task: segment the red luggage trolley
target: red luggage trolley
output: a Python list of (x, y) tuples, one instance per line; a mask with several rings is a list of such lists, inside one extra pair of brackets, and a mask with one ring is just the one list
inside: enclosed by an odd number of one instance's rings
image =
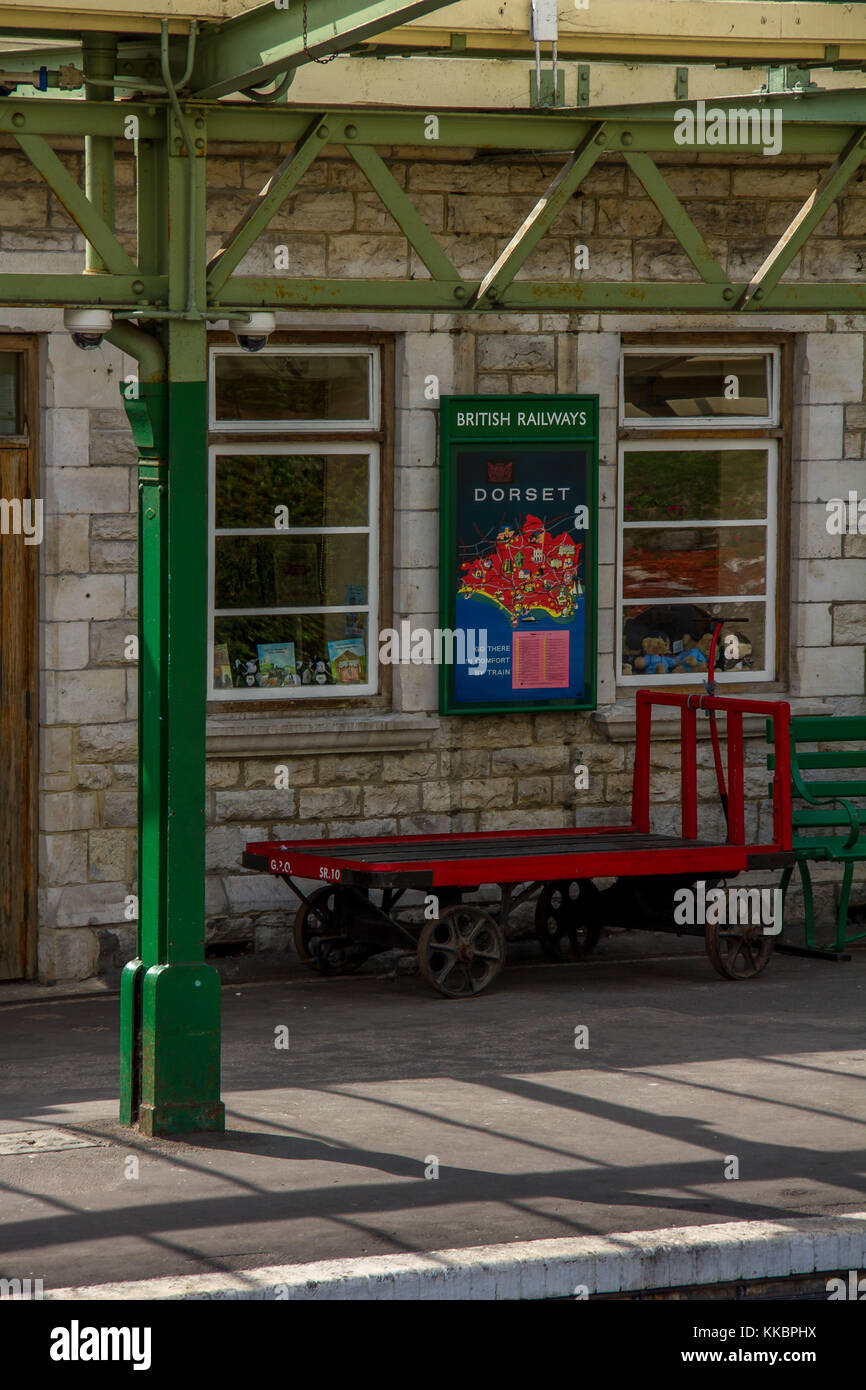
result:
[[(703, 935), (711, 962), (726, 979), (756, 976), (767, 965), (774, 941), (760, 926), (742, 922), (690, 927), (674, 923), (674, 892), (703, 880), (708, 888), (748, 870), (792, 865), (789, 706), (784, 703), (640, 689), (637, 694), (637, 723), (631, 823), (597, 828), (508, 831), (246, 844), (242, 864), (283, 878), (302, 901), (294, 926), (295, 947), (307, 962), (327, 974), (355, 970), (369, 957), (401, 945), (417, 952), (420, 971), (436, 990), (451, 998), (476, 996), (493, 981), (505, 958), (504, 925), (512, 908), (536, 894), (536, 933), (550, 958), (579, 960), (592, 948), (605, 925)], [(652, 710), (659, 705), (680, 710), (682, 822), (679, 837), (651, 831), (650, 751)], [(743, 719), (754, 714), (772, 721), (775, 758), (772, 778), (773, 842), (747, 844), (745, 826)], [(697, 731), (699, 711), (709, 715), (727, 829), (726, 840), (698, 837)], [(433, 896), (436, 916), (419, 924), (408, 919), (400, 901), (409, 890)], [(483, 885), (497, 885), (502, 895), (498, 910), (460, 900)], [(727, 718), (727, 788), (726, 792), (715, 724), (717, 712)], [(305, 894), (297, 880), (317, 880), (321, 887)], [(594, 879), (614, 879), (614, 884), (599, 890)], [(382, 889), (379, 905), (370, 895)]]

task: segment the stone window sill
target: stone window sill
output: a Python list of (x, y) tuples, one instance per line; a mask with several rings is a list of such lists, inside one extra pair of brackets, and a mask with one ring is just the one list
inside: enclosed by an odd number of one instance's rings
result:
[(245, 718), (237, 715), (211, 715), (207, 721), (207, 754), (221, 757), (262, 756), (278, 753), (288, 756), (313, 756), (338, 752), (401, 751), (427, 746), (439, 723), (426, 715), (365, 713), (355, 715), (342, 713), (330, 715), (269, 716)]
[[(634, 742), (636, 735), (636, 716), (634, 703), (623, 701), (596, 709), (591, 716), (592, 725), (610, 742)], [(774, 692), (763, 695), (756, 694), (754, 698), (769, 702), (786, 701), (790, 704), (792, 715), (805, 716), (833, 715), (836, 701), (811, 698), (792, 697), (781, 693)], [(653, 712), (652, 727), (654, 741), (680, 741), (680, 718), (678, 713), (663, 706)], [(744, 736), (765, 738), (765, 718), (759, 714), (744, 717)], [(698, 738), (709, 738), (709, 719), (698, 721)]]

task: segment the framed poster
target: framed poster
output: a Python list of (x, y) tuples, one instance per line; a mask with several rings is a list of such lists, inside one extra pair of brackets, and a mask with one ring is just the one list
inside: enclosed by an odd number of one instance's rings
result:
[(440, 621), (445, 632), (453, 632), (452, 660), (440, 666), (440, 713), (445, 714), (595, 708), (597, 579), (598, 397), (572, 395), (442, 397), (440, 404)]

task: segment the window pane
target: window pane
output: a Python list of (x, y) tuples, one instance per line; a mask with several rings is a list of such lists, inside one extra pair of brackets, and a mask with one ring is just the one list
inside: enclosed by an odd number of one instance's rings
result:
[(329, 606), (367, 603), (367, 535), (350, 534), (335, 536), (216, 537), (216, 554), (215, 608), (219, 609), (273, 607)]
[(322, 455), (217, 455), (215, 465), (216, 487), (216, 529), (269, 527), (274, 525), (276, 506), (285, 506), (288, 511), (287, 527), (367, 526), (368, 522), (368, 495), (369, 457), (363, 454), (328, 454)]
[(707, 519), (743, 519), (762, 518), (767, 515), (767, 451), (754, 449), (726, 450), (709, 448), (697, 450), (625, 450), (624, 455), (624, 521), (682, 521)]
[(745, 527), (735, 525), (726, 527), (650, 528), (627, 529), (623, 533), (623, 593), (625, 597), (656, 595), (670, 597), (679, 595), (763, 594), (766, 590), (766, 528), (761, 526)]
[(11, 352), (0, 352), (0, 435), (16, 435), (22, 432), (19, 410), (19, 375), (20, 354)]
[(717, 416), (744, 416), (767, 417), (770, 411), (769, 382), (769, 355), (691, 354), (686, 351), (642, 355), (627, 353), (623, 358), (625, 418), (669, 419)]
[(344, 685), (349, 695), (353, 686), (367, 683), (369, 651), (367, 614), (341, 613), (266, 617), (216, 618), (214, 625), (214, 654), (213, 689), (237, 688), (240, 692), (255, 689), (274, 689), (301, 686), (312, 694), (318, 686)]
[(254, 356), (242, 352), (238, 354), (215, 354), (215, 376), (216, 419), (220, 421), (238, 420), (257, 421), (354, 421), (370, 419), (370, 357), (364, 354), (341, 354), (261, 353)]
[(738, 601), (734, 603), (706, 605), (688, 603), (626, 606), (623, 611), (623, 630), (621, 636), (621, 675), (673, 675), (675, 666), (685, 667), (685, 673), (706, 675), (712, 633), (717, 616), (726, 616), (717, 652), (716, 668), (719, 673), (766, 669), (765, 604)]

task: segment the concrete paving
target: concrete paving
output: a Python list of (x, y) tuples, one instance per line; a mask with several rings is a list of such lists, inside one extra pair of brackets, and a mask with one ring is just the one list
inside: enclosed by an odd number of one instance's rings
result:
[[(528, 946), (488, 994), (469, 1002), (441, 1000), (419, 978), (376, 974), (328, 981), (297, 970), (285, 981), (226, 985), (224, 992), (224, 1084), (228, 1133), (156, 1142), (116, 1126), (117, 999), (105, 995), (19, 1000), (0, 1007), (0, 1132), (57, 1127), (96, 1139), (96, 1146), (0, 1157), (0, 1275), (43, 1279), (46, 1289), (337, 1259), (731, 1222), (853, 1214), (866, 1208), (863, 1131), (866, 1107), (866, 951), (837, 964), (777, 956), (761, 979), (733, 984), (716, 977), (697, 942), (641, 934), (612, 936), (581, 966), (546, 966)], [(275, 1029), (289, 1027), (289, 1050), (275, 1048)], [(575, 1028), (589, 1028), (588, 1049), (575, 1049)]]

